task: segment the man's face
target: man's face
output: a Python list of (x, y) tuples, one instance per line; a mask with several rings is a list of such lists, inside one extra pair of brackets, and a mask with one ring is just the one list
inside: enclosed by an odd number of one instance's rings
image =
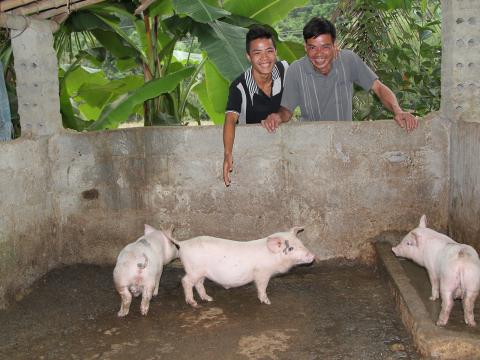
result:
[(254, 40), (250, 42), (250, 47), (249, 52), (246, 56), (252, 65), (253, 71), (263, 75), (271, 74), (273, 68), (276, 62), (276, 50), (273, 43), (272, 39), (260, 38)]
[(327, 75), (331, 69), (331, 64), (333, 60), (334, 56), (334, 43), (330, 34), (323, 34), (314, 38), (310, 38), (305, 41), (305, 50), (308, 57), (316, 70), (323, 74), (323, 75)]

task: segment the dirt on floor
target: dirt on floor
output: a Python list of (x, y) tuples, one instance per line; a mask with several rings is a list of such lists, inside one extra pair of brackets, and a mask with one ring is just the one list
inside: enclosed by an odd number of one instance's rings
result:
[(159, 293), (152, 301), (147, 317), (140, 315), (138, 298), (132, 302), (129, 315), (124, 318), (116, 317), (121, 301), (113, 286), (112, 277), (113, 267), (78, 265), (54, 270), (38, 281), (25, 298), (6, 311), (0, 311), (0, 359), (231, 359), (420, 359), (395, 309), (392, 297), (384, 281), (370, 268), (348, 263), (339, 264), (326, 262), (317, 265), (292, 269), (289, 273), (272, 279), (267, 290), (272, 304), (267, 306), (258, 301), (254, 284), (227, 290), (206, 280), (205, 287), (214, 300), (195, 310), (185, 303), (180, 280), (184, 273), (180, 265), (174, 264), (166, 267), (162, 276)]

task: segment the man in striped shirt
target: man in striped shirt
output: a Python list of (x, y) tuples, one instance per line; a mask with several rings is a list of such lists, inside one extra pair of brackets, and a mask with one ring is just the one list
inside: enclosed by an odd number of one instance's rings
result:
[(223, 132), (224, 150), (223, 179), (227, 187), (231, 182), (230, 176), (233, 166), (233, 146), (235, 134), (235, 127), (237, 123), (258, 123), (272, 113), (279, 111), (284, 85), (284, 76), (289, 64), (285, 61), (277, 61), (275, 44), (272, 33), (266, 28), (261, 26), (253, 26), (246, 35), (246, 56), (252, 66), (233, 81), (230, 87), (227, 105)]
[(394, 114), (394, 119), (398, 125), (410, 132), (418, 126), (418, 121), (415, 116), (402, 110), (393, 92), (379, 80), (377, 75), (353, 52), (349, 50), (341, 50), (337, 58), (334, 57), (335, 51), (336, 29), (331, 22), (322, 18), (315, 17), (306, 24), (303, 30), (306, 56), (292, 63), (285, 78), (285, 87), (279, 112), (268, 115), (260, 124), (270, 132), (274, 132), (281, 123), (289, 121), (296, 107), (300, 106), (302, 120), (312, 121), (325, 120), (352, 120), (353, 83), (357, 84), (367, 91), (373, 90), (386, 108)]

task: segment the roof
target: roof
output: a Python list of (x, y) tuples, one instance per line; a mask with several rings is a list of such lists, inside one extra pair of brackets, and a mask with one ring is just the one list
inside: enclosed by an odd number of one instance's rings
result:
[[(24, 16), (40, 19), (49, 19), (59, 23), (63, 22), (69, 15), (71, 13), (84, 7), (106, 1), (104, 0), (0, 0), (0, 17), (7, 15)], [(135, 14), (140, 13), (156, 0), (141, 0), (140, 6), (136, 9)], [(3, 24), (0, 21), (0, 28)]]

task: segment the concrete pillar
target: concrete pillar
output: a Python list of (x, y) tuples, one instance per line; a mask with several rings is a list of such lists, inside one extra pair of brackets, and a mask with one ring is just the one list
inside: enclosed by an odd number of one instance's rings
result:
[(480, 0), (442, 0), (442, 35), (443, 39), (442, 62), (442, 99), (441, 108), (444, 115), (452, 120), (460, 120), (472, 122), (480, 122), (480, 20)]
[(22, 29), (11, 29), (11, 39), (14, 57), (14, 65), (17, 82), (18, 111), (22, 130), (22, 136), (35, 137), (54, 134), (60, 132), (63, 128), (60, 108), (57, 58), (53, 46), (53, 35), (52, 31), (56, 27), (49, 21), (36, 20), (24, 17), (25, 25)]

